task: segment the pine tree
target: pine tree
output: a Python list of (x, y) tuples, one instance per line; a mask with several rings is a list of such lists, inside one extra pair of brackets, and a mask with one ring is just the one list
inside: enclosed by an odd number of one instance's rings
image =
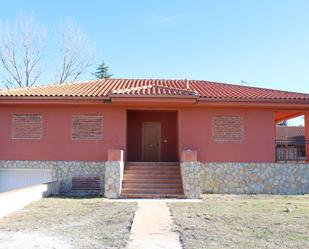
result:
[(111, 77), (113, 75), (109, 73), (109, 68), (104, 62), (104, 61), (100, 64), (99, 64), (97, 68), (95, 73), (93, 74), (99, 79), (106, 79)]
[(287, 120), (285, 120), (280, 122), (279, 121), (278, 126), (287, 126), (288, 124)]

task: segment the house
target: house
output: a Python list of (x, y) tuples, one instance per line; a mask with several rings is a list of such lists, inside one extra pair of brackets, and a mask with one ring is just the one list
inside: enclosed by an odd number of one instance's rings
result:
[[(251, 193), (294, 194), (309, 193), (309, 164), (291, 161), (283, 163), (276, 162), (276, 124), (284, 120), (305, 114), (305, 138), (309, 139), (309, 94), (291, 92), (198, 80), (109, 79), (68, 84), (41, 86), (0, 91), (0, 168), (10, 171), (12, 169), (27, 169), (32, 172), (42, 169), (50, 170), (52, 178), (61, 181), (61, 191), (103, 191), (107, 198), (132, 197), (175, 197), (198, 198), (202, 192), (213, 193)], [(305, 154), (308, 162), (309, 149), (307, 145)], [(38, 177), (32, 174), (31, 178)]]
[(305, 131), (304, 126), (286, 126), (278, 125), (276, 128), (276, 160), (279, 161), (290, 161), (288, 160), (305, 161), (306, 159), (306, 148)]

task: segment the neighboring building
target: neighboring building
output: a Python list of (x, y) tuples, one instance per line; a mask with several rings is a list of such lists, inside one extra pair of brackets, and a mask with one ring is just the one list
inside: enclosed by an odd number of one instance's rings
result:
[[(44, 86), (0, 91), (0, 167), (7, 170), (14, 168), (51, 169), (53, 178), (62, 181), (62, 191), (104, 189), (106, 197), (149, 197), (176, 196), (197, 197), (199, 192), (234, 193), (301, 193), (309, 191), (309, 168), (307, 164), (276, 164), (276, 138), (275, 125), (280, 121), (304, 114), (307, 125), (309, 121), (309, 94), (298, 93), (197, 80), (153, 80), (107, 79), (69, 84)], [(291, 167), (295, 168), (291, 180), (285, 180)], [(305, 125), (305, 137), (309, 138), (309, 128)]]
[(278, 125), (276, 129), (276, 140), (279, 141), (290, 141), (301, 142), (305, 141), (305, 127), (303, 126), (282, 126)]
[(305, 130), (305, 126), (283, 126), (279, 125), (276, 129), (276, 161), (306, 161), (306, 149)]

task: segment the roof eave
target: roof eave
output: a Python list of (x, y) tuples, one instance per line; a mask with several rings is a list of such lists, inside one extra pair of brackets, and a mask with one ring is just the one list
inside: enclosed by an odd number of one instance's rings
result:
[(205, 97), (201, 97), (200, 96), (199, 101), (204, 102), (219, 102), (232, 103), (230, 102), (237, 103), (241, 103), (245, 102), (250, 103), (289, 103), (287, 104), (294, 103), (305, 104), (309, 104), (309, 99), (266, 99), (259, 99), (241, 98), (213, 98)]
[(52, 100), (56, 99), (56, 100), (60, 99), (71, 100), (88, 100), (93, 99), (91, 100), (96, 100), (101, 99), (99, 100), (105, 99), (109, 99), (109, 97), (107, 96), (98, 96), (94, 97), (88, 96), (0, 96), (0, 100), (4, 99), (17, 100), (23, 99), (32, 100)]
[(21, 104), (33, 105), (42, 104), (93, 104), (104, 103), (107, 99), (109, 102), (110, 98), (108, 97), (92, 97), (84, 96), (86, 97), (78, 96), (75, 97), (71, 96), (64, 97), (56, 96), (47, 97), (45, 96), (35, 96), (30, 97), (22, 96), (14, 96), (6, 97), (0, 96), (0, 104), (18, 105)]
[(288, 109), (309, 110), (309, 100), (280, 100), (258, 99), (226, 99), (220, 98), (222, 99), (206, 98), (200, 98), (197, 104), (202, 106), (223, 107), (247, 107), (270, 108), (275, 108), (282, 109), (286, 108)]

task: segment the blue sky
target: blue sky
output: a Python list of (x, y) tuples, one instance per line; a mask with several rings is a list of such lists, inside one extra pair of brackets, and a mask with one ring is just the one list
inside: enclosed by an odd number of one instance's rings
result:
[[(305, 0), (219, 0), (215, 1), (199, 0), (166, 0), (146, 1), (128, 0), (100, 1), (63, 0), (43, 1), (37, 0), (17, 1), (11, 0), (1, 2), (0, 19), (5, 20), (12, 20), (22, 13), (34, 13), (37, 20), (47, 27), (49, 35), (53, 34), (55, 27), (60, 19), (71, 18), (96, 45), (96, 62), (103, 60), (109, 65), (114, 76), (118, 78), (175, 78), (204, 79), (216, 81), (238, 83), (245, 81), (248, 85), (304, 92), (309, 93), (309, 1)], [(41, 82), (51, 81), (48, 68)], [(89, 73), (82, 78), (86, 79), (94, 77)]]

